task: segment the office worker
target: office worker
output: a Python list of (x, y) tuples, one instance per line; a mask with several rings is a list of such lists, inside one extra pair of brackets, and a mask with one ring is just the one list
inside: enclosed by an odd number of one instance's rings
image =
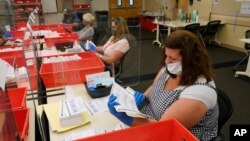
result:
[[(120, 69), (116, 67), (116, 66), (128, 51), (130, 49), (129, 44), (129, 40), (128, 42), (127, 36), (129, 33), (129, 32), (126, 21), (124, 18), (120, 17), (113, 17), (112, 20), (111, 25), (112, 35), (106, 43), (102, 46), (97, 47), (96, 50), (96, 55), (108, 66), (112, 65), (110, 64), (115, 64), (115, 70)], [(117, 72), (116, 70), (115, 72)]]
[(73, 29), (73, 31), (80, 31), (83, 27), (83, 26), (80, 19), (79, 18), (77, 14), (73, 11), (69, 9), (64, 9), (64, 12), (63, 23), (67, 25), (71, 25)]
[(210, 140), (217, 136), (218, 120), (219, 111), (218, 110), (216, 87), (213, 78), (213, 72), (209, 59), (208, 54), (198, 38), (192, 32), (181, 30), (177, 30), (170, 35), (165, 41), (164, 45), (165, 61), (165, 65), (158, 73), (153, 83), (144, 93), (136, 92), (134, 95), (136, 104), (139, 108), (141, 112), (149, 116), (149, 119), (135, 118), (129, 117), (124, 113), (115, 111), (114, 106), (120, 104), (116, 102), (117, 97), (112, 94), (109, 98), (108, 105), (110, 112), (120, 120), (130, 126), (135, 126), (153, 122), (165, 120), (173, 118), (176, 119), (188, 129), (199, 139), (203, 141)]
[(95, 19), (95, 17), (90, 13), (86, 13), (82, 16), (84, 28), (82, 29), (78, 32), (77, 33), (79, 37), (79, 41), (82, 46), (87, 40), (92, 40), (94, 34), (94, 30), (93, 26)]
[(7, 31), (4, 29), (0, 27), (0, 46), (4, 45), (7, 40), (12, 37), (13, 37), (11, 33), (8, 31)]
[(4, 37), (0, 36), (0, 46), (4, 45), (5, 41), (6, 41)]

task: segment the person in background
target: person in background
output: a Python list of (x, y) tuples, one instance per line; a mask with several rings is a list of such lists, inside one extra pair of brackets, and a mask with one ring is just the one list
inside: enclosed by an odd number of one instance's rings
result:
[(6, 40), (0, 35), (0, 46), (4, 45), (4, 44)]
[(10, 32), (5, 29), (1, 27), (0, 28), (0, 46), (4, 45), (8, 39), (13, 37), (13, 36)]
[(127, 34), (128, 36), (129, 32), (126, 21), (123, 17), (113, 17), (111, 21), (111, 29), (112, 35), (106, 43), (102, 46), (96, 47), (96, 55), (105, 63), (108, 68), (108, 70), (111, 69), (111, 70), (113, 69), (109, 67), (113, 64), (115, 65), (115, 72), (118, 72), (119, 68), (117, 66), (126, 53), (128, 52), (130, 48), (128, 39), (127, 38)]
[(210, 63), (208, 54), (205, 48), (201, 43), (197, 36), (188, 31), (180, 30), (176, 30), (165, 40), (164, 47), (164, 54), (165, 66), (160, 70), (151, 86), (143, 93), (135, 92), (134, 96), (136, 105), (138, 106), (141, 112), (151, 117), (147, 119), (129, 117), (123, 112), (117, 112), (114, 107), (120, 103), (116, 102), (117, 97), (113, 94), (109, 97), (108, 106), (110, 113), (112, 114), (128, 126), (134, 126), (175, 118), (200, 140), (207, 141), (212, 139), (217, 136), (218, 124), (218, 117), (219, 113), (217, 101), (217, 95), (211, 63)]
[(63, 23), (67, 25), (71, 25), (73, 29), (73, 31), (80, 31), (83, 27), (83, 26), (80, 19), (78, 18), (77, 14), (73, 11), (68, 9), (64, 9), (64, 14)]
[(95, 18), (91, 13), (87, 13), (82, 16), (84, 28), (78, 32), (77, 33), (79, 37), (79, 41), (81, 45), (84, 45), (85, 44), (87, 40), (92, 40), (94, 34), (94, 30), (93, 26), (95, 19)]

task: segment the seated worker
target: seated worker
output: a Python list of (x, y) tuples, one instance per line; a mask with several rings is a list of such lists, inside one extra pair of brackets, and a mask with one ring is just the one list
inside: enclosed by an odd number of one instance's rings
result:
[(63, 22), (64, 24), (71, 25), (73, 29), (73, 31), (80, 31), (83, 27), (83, 26), (80, 19), (78, 18), (77, 14), (73, 11), (68, 9), (64, 9), (64, 15)]
[(95, 19), (95, 18), (91, 13), (87, 13), (82, 16), (84, 28), (78, 32), (77, 33), (79, 37), (79, 41), (82, 46), (87, 40), (92, 40), (94, 34), (94, 30), (93, 26)]
[(4, 45), (4, 44), (6, 41), (0, 34), (0, 46)]
[(201, 43), (197, 36), (188, 31), (180, 30), (175, 30), (165, 41), (164, 46), (165, 60), (165, 66), (160, 70), (153, 83), (144, 93), (135, 92), (134, 96), (136, 104), (139, 108), (141, 112), (149, 116), (149, 119), (139, 118), (133, 118), (128, 116), (123, 112), (117, 112), (114, 107), (115, 106), (120, 104), (116, 102), (117, 97), (112, 94), (111, 95), (108, 102), (108, 106), (110, 113), (127, 125), (130, 126), (136, 126), (153, 122), (161, 121), (169, 119), (176, 119), (200, 140), (207, 141), (212, 139), (217, 136), (218, 124), (218, 118), (219, 112), (218, 108), (216, 87), (213, 79), (214, 77), (212, 67), (210, 63), (208, 54), (205, 48)]
[(5, 31), (4, 29), (0, 28), (0, 46), (2, 46), (6, 43), (9, 38), (13, 37), (9, 31)]
[(110, 65), (114, 64), (115, 66), (115, 72), (118, 72), (119, 67), (118, 69), (116, 66), (128, 51), (130, 49), (129, 44), (127, 37), (127, 36), (129, 33), (129, 32), (126, 21), (124, 18), (120, 17), (116, 17), (112, 18), (111, 26), (112, 31), (112, 35), (106, 43), (102, 46), (96, 47), (96, 55), (106, 64), (108, 68), (112, 70), (112, 68), (110, 68)]

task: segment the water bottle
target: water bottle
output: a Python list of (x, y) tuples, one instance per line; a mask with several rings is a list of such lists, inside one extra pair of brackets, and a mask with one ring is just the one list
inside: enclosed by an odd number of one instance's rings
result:
[(195, 22), (198, 23), (199, 23), (199, 15), (197, 10), (196, 18)]

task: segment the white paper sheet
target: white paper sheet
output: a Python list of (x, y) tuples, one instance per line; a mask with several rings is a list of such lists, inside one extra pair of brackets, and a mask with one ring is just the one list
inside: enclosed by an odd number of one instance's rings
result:
[(61, 141), (70, 141), (78, 139), (87, 137), (96, 135), (100, 134), (114, 131), (124, 129), (128, 127), (123, 125), (125, 124), (119, 123), (121, 124), (119, 124), (114, 128), (110, 130), (99, 129), (93, 128), (88, 130), (76, 132), (71, 133), (71, 134)]
[(85, 105), (89, 111), (90, 114), (92, 115), (98, 113), (103, 112), (108, 110), (107, 103), (108, 97), (104, 97), (100, 98), (91, 100), (85, 102)]
[(115, 94), (113, 95), (117, 96), (117, 100), (116, 100), (120, 105), (115, 106), (115, 109), (119, 112), (124, 112), (128, 115), (134, 117), (148, 118), (148, 116), (142, 113), (141, 113), (137, 107), (133, 94), (132, 94), (128, 91), (118, 84), (114, 82), (111, 90), (111, 94)]
[(5, 89), (5, 84), (7, 76), (8, 66), (7, 62), (3, 61), (5, 60), (0, 59), (0, 71), (1, 75), (0, 80), (0, 86), (4, 91)]

